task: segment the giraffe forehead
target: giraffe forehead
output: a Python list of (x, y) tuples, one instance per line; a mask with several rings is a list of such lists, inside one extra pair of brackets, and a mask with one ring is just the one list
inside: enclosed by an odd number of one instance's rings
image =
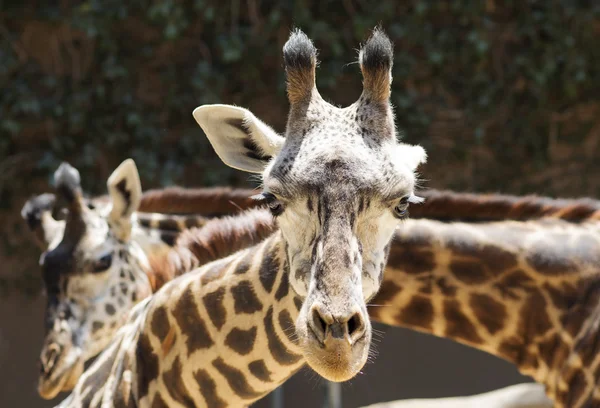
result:
[(270, 178), (275, 178), (280, 185), (288, 184), (290, 189), (294, 190), (304, 187), (323, 188), (335, 182), (340, 186), (351, 186), (355, 189), (378, 189), (410, 182), (412, 174), (403, 174), (394, 163), (391, 156), (380, 146), (369, 145), (369, 141), (364, 139), (360, 136), (353, 137), (345, 133), (337, 142), (328, 141), (316, 133), (314, 137), (305, 138), (300, 141), (290, 141), (282, 150), (265, 174), (265, 183), (268, 187)]

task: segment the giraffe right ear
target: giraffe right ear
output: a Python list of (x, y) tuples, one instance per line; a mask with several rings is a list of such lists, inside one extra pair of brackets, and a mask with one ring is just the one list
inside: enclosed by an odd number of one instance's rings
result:
[(231, 167), (241, 170), (254, 173), (261, 173), (271, 158), (278, 154), (285, 140), (267, 125), (258, 119), (248, 110), (238, 107), (227, 105), (205, 105), (194, 109), (193, 114), (194, 118), (204, 131), (214, 149), (223, 162)]
[(128, 240), (130, 236), (132, 227), (131, 222), (131, 218), (134, 212), (137, 211), (140, 205), (142, 193), (138, 170), (133, 159), (127, 159), (119, 165), (109, 178), (107, 182), (107, 186), (112, 203), (112, 208), (109, 215), (109, 219), (111, 227), (118, 238), (124, 241)]

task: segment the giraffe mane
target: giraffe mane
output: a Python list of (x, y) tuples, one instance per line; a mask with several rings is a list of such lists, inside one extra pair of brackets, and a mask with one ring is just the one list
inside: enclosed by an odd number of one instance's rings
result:
[(149, 258), (150, 266), (147, 273), (154, 293), (166, 283), (178, 276), (190, 271), (196, 267), (227, 256), (237, 251), (248, 247), (271, 235), (276, 230), (276, 224), (270, 212), (260, 209), (252, 209), (236, 216), (229, 216), (208, 221), (202, 228), (193, 228), (185, 230), (178, 236), (174, 247), (168, 251), (157, 254), (151, 254)]
[(196, 213), (205, 214), (230, 214), (239, 210), (254, 207), (258, 205), (251, 197), (257, 193), (249, 189), (235, 189), (227, 187), (199, 188), (192, 189), (177, 187), (168, 187), (170, 188), (148, 190), (143, 194), (140, 206), (139, 211), (144, 212)]
[(410, 206), (410, 217), (415, 218), (427, 218), (440, 220), (469, 221), (527, 220), (545, 217), (551, 217), (572, 222), (579, 222), (600, 219), (600, 201), (589, 198), (567, 199), (560, 199), (534, 195), (520, 196), (497, 194), (487, 194), (459, 193), (451, 191), (430, 189), (418, 194), (426, 199), (423, 204)]
[[(234, 213), (261, 205), (250, 197), (256, 194), (256, 190), (225, 187), (193, 188), (168, 187), (164, 188), (147, 190), (142, 195), (140, 206), (137, 212), (143, 212), (173, 214), (201, 214), (207, 216), (225, 215)], [(88, 203), (107, 203), (111, 200), (106, 194), (88, 199)]]

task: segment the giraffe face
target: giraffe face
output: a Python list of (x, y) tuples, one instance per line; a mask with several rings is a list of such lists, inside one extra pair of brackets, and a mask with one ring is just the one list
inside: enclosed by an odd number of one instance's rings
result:
[(247, 110), (223, 105), (204, 106), (194, 110), (194, 116), (225, 163), (243, 170), (262, 173), (264, 190), (261, 196), (276, 217), (285, 242), (290, 283), (303, 302), (296, 324), (296, 332), (309, 365), (322, 376), (333, 381), (344, 381), (356, 375), (366, 362), (371, 338), (371, 328), (365, 304), (379, 289), (390, 239), (399, 220), (405, 217), (408, 203), (414, 200), (415, 168), (426, 159), (423, 148), (398, 143), (388, 96), (392, 55), (391, 42), (377, 29), (361, 51), (360, 61), (365, 81), (363, 94), (357, 102), (346, 108), (338, 108), (324, 101), (314, 86), (316, 51), (310, 40), (301, 32), (294, 32), (284, 47), (289, 97), (291, 105), (285, 138), (281, 137)]
[(41, 396), (52, 399), (58, 392), (71, 389), (83, 371), (84, 363), (105, 348), (131, 309), (137, 302), (150, 294), (149, 283), (144, 271), (145, 256), (137, 244), (130, 241), (126, 228), (131, 226), (129, 209), (122, 206), (125, 196), (134, 206), (137, 193), (135, 177), (130, 177), (135, 168), (127, 164), (113, 172), (112, 185), (125, 179), (120, 191), (111, 188), (111, 178), (108, 185), (111, 192), (112, 208), (92, 210), (83, 205), (78, 183), (68, 183), (69, 173), (73, 182), (76, 169), (62, 165), (55, 176), (58, 187), (69, 203), (69, 211), (65, 221), (63, 238), (43, 254), (40, 260), (47, 297), (45, 320), (46, 333), (40, 357), (41, 369), (38, 389)]

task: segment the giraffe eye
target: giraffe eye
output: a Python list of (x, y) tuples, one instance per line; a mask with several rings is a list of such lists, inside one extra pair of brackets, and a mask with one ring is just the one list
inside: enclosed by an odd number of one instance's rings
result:
[(282, 214), (284, 210), (284, 208), (283, 203), (279, 200), (278, 200), (276, 196), (270, 193), (263, 193), (262, 195), (261, 193), (262, 199), (267, 205), (273, 216), (278, 216)]
[(97, 273), (105, 271), (111, 267), (112, 261), (112, 253), (105, 255), (95, 261), (92, 266), (93, 273)]
[(409, 197), (407, 196), (402, 198), (401, 198), (397, 204), (394, 208), (394, 215), (396, 218), (403, 219), (407, 217), (408, 217), (408, 213)]

